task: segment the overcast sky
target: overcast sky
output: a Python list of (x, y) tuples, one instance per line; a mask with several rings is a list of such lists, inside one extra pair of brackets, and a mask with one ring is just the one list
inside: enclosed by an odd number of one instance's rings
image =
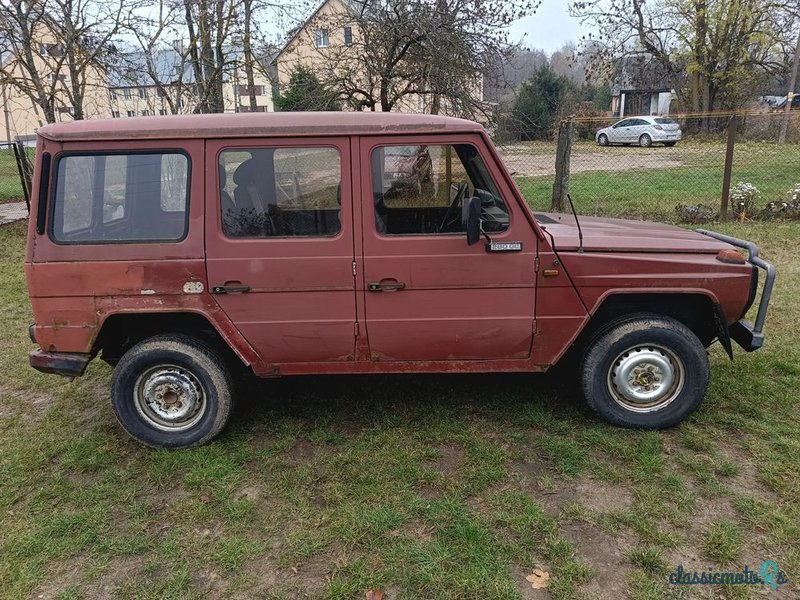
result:
[(566, 42), (571, 41), (578, 42), (581, 36), (588, 32), (587, 28), (581, 25), (579, 20), (569, 16), (568, 10), (569, 0), (543, 0), (542, 4), (534, 15), (515, 22), (510, 28), (511, 41), (521, 42), (523, 46), (542, 49), (549, 54), (558, 49)]

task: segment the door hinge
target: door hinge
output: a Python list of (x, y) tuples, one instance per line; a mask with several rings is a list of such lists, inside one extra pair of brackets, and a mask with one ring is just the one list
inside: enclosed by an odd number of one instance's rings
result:
[(359, 324), (360, 323), (356, 322), (354, 324), (354, 333), (355, 337), (359, 337), (360, 333), (360, 329)]
[(540, 261), (539, 256), (536, 256), (534, 260), (534, 272), (537, 273), (538, 273), (540, 264)]
[(352, 264), (352, 275), (355, 277), (357, 273), (357, 265), (356, 261), (353, 261)]

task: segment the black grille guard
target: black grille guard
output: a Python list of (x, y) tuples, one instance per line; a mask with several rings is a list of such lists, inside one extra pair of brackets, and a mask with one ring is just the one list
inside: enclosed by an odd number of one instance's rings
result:
[(748, 262), (766, 272), (766, 279), (757, 310), (755, 323), (741, 319), (730, 327), (730, 337), (736, 341), (744, 350), (751, 352), (763, 346), (764, 338), (763, 330), (767, 311), (773, 289), (776, 276), (776, 270), (774, 266), (760, 257), (760, 248), (753, 242), (739, 239), (715, 232), (698, 228), (697, 232), (747, 250), (749, 254)]

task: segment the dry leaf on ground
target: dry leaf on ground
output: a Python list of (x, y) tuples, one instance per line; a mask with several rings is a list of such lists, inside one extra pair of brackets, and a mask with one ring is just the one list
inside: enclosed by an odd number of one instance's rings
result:
[(533, 569), (531, 575), (526, 576), (526, 580), (530, 583), (533, 589), (542, 589), (547, 587), (549, 583), (550, 576), (548, 572), (540, 569)]

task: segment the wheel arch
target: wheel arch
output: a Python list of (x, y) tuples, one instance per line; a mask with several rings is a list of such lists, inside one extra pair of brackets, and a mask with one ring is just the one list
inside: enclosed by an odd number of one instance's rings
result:
[(237, 344), (240, 340), (234, 339), (234, 333), (221, 331), (205, 313), (193, 311), (135, 312), (120, 311), (106, 315), (101, 324), (92, 349), (93, 356), (102, 351), (102, 358), (113, 365), (132, 346), (147, 338), (166, 333), (183, 334), (198, 338), (213, 346), (232, 365), (251, 366), (253, 361), (250, 351), (243, 352)]
[(691, 330), (706, 348), (718, 338), (730, 356), (731, 354), (729, 333), (721, 308), (715, 297), (710, 294), (699, 292), (666, 292), (661, 291), (645, 292), (638, 291), (630, 293), (612, 292), (603, 297), (591, 312), (591, 316), (571, 347), (571, 351), (582, 349), (599, 330), (612, 323), (634, 314), (647, 313), (654, 314), (675, 319)]

